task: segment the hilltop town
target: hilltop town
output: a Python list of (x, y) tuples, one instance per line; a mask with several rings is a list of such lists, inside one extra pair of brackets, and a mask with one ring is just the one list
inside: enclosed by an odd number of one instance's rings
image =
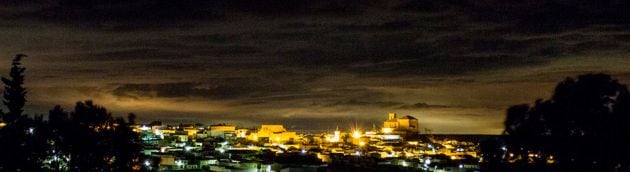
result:
[(411, 116), (398, 117), (396, 113), (389, 113), (381, 128), (373, 127), (369, 130), (354, 127), (344, 131), (338, 127), (333, 131), (317, 134), (305, 134), (287, 130), (283, 125), (275, 124), (264, 124), (254, 129), (242, 128), (227, 124), (217, 124), (206, 126), (195, 124), (165, 125), (158, 121), (147, 124), (137, 124), (132, 126), (134, 131), (138, 133), (144, 146), (143, 154), (152, 158), (143, 163), (147, 166), (163, 171), (177, 171), (182, 170), (191, 171), (200, 170), (223, 171), (318, 171), (323, 169), (352, 170), (398, 170), (421, 171), (473, 171), (478, 169), (479, 159), (477, 155), (478, 146), (475, 142), (445, 139), (439, 140), (425, 134), (421, 135), (419, 131), (418, 119)]

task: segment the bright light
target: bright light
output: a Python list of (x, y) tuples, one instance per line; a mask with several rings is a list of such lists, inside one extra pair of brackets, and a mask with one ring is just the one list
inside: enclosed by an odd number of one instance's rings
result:
[(275, 138), (278, 143), (280, 140), (280, 139), (281, 138), (277, 137)]
[(221, 148), (219, 150), (220, 153), (224, 153), (225, 151), (225, 149)]
[(145, 131), (150, 130), (148, 129), (152, 129), (151, 128), (143, 125), (140, 129), (140, 130)]
[(383, 133), (390, 134), (388, 133), (392, 133), (393, 129), (391, 128), (384, 128), (382, 129)]
[(356, 130), (353, 132), (353, 138), (360, 138), (361, 136), (361, 135), (360, 131)]
[(402, 166), (405, 167), (407, 167), (407, 162), (403, 160), (402, 162)]
[(360, 143), (359, 141), (359, 146), (365, 146), (367, 144), (365, 142), (361, 141)]
[(271, 172), (271, 165), (266, 165), (266, 170), (267, 172)]
[(356, 151), (355, 153), (358, 157), (359, 156), (361, 152), (360, 151)]
[(34, 132), (34, 127), (33, 129), (32, 127), (28, 129), (28, 133), (31, 134), (35, 133)]
[(505, 146), (504, 146), (500, 148), (504, 151), (507, 151), (507, 147)]
[(147, 160), (145, 160), (144, 165), (148, 167), (149, 166), (152, 164)]
[(304, 149), (302, 149), (301, 152), (302, 154), (306, 154), (308, 152)]
[(431, 164), (431, 160), (430, 159), (426, 159), (424, 163), (427, 165)]
[(459, 164), (459, 168), (464, 168), (464, 165), (463, 164)]

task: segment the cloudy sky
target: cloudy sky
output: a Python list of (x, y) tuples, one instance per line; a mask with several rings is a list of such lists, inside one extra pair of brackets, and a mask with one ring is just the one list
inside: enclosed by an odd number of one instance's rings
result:
[(28, 97), (27, 112), (43, 114), (58, 103), (69, 110), (76, 101), (93, 100), (118, 115), (134, 112), (143, 121), (161, 120), (168, 123), (229, 123), (250, 127), (264, 123), (281, 123), (292, 129), (307, 130), (333, 129), (337, 126), (348, 127), (355, 122), (369, 129), (373, 123), (380, 126), (390, 111), (419, 118), (421, 128), (431, 128), (435, 133), (500, 134), (506, 108), (510, 105), (533, 102), (538, 98), (548, 98), (555, 84), (565, 78), (585, 73), (605, 72), (625, 83), (630, 83), (630, 12), (626, 12), (630, 4), (625, 2), (575, 1), (556, 0), (515, 2), (486, 0), (452, 1), (398, 0), (219, 0), (212, 1), (192, 0), (48, 0), (40, 1), (8, 0), (0, 2), (0, 57), (0, 70), (6, 76), (12, 56), (19, 52), (30, 56), (26, 58)]

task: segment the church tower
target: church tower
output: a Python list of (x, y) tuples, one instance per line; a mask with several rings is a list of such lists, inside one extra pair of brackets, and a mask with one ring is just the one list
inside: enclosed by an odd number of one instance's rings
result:
[(396, 119), (396, 113), (390, 112), (389, 115), (388, 120)]

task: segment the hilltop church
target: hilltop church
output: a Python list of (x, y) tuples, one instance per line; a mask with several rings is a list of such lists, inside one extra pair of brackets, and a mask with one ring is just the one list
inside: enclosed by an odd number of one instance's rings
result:
[(399, 118), (397, 118), (396, 113), (389, 113), (388, 118), (384, 123), (383, 131), (387, 133), (388, 132), (392, 132), (399, 133), (407, 135), (414, 135), (418, 134), (418, 120), (415, 118), (411, 116), (407, 115), (403, 117)]

